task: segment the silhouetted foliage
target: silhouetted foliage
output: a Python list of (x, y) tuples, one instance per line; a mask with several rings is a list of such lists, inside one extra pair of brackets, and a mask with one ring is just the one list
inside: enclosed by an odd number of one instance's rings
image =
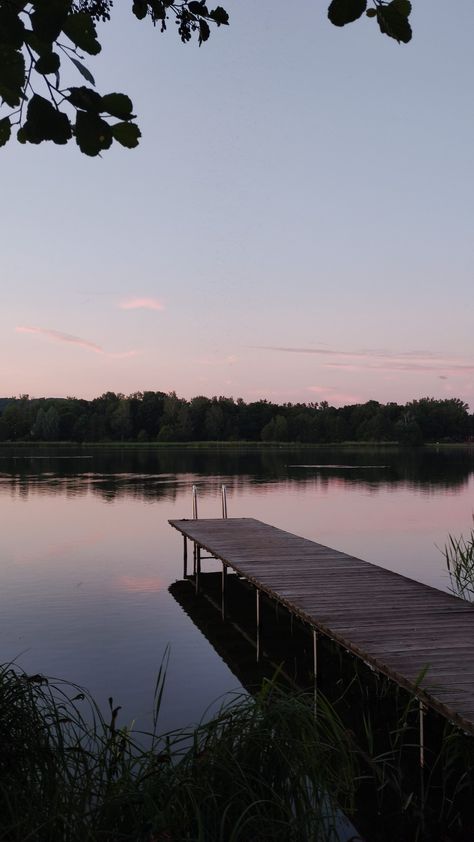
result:
[[(112, 0), (0, 0), (0, 99), (7, 112), (0, 120), (0, 147), (8, 142), (15, 127), (18, 142), (37, 144), (49, 140), (62, 145), (74, 138), (81, 152), (94, 157), (111, 147), (113, 140), (128, 148), (137, 147), (141, 133), (136, 123), (131, 99), (126, 94), (116, 92), (100, 95), (95, 89), (94, 76), (84, 62), (83, 52), (93, 57), (101, 51), (95, 23), (110, 21), (113, 5)], [(200, 46), (210, 38), (212, 28), (229, 24), (229, 15), (221, 5), (210, 9), (204, 0), (132, 0), (132, 12), (138, 20), (148, 20), (162, 32), (166, 31), (170, 19), (175, 21), (180, 39), (185, 44), (195, 38)], [(372, 0), (373, 5), (368, 8), (368, 0), (332, 0), (328, 10), (328, 18), (335, 26), (342, 26), (355, 21), (364, 14), (376, 21), (381, 32), (398, 41), (406, 43), (412, 38), (409, 17), (412, 9), (409, 0)], [(88, 84), (76, 86), (62, 79), (73, 67)]]
[(0, 399), (0, 441), (123, 441), (153, 442), (237, 441), (287, 442), (325, 444), (346, 441), (377, 442), (393, 442), (413, 446), (426, 442), (460, 442), (474, 439), (474, 415), (469, 415), (467, 405), (458, 398), (446, 399), (424, 398), (402, 405), (391, 402), (384, 405), (375, 401), (335, 408), (324, 401), (320, 403), (289, 403), (278, 405), (265, 400), (247, 403), (239, 398), (197, 396), (188, 401), (172, 393), (146, 391), (125, 395), (108, 392), (90, 401), (73, 398), (57, 399), (49, 398), (31, 399), (27, 396)]

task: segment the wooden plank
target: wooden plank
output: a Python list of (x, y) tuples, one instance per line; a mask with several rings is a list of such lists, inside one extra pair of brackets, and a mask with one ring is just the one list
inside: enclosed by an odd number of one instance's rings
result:
[[(170, 524), (269, 596), (282, 604), (309, 624), (407, 689), (411, 690), (438, 711), (474, 734), (474, 608), (456, 597), (365, 561), (250, 518), (235, 519), (171, 520)], [(424, 668), (428, 668), (420, 689), (416, 683)]]

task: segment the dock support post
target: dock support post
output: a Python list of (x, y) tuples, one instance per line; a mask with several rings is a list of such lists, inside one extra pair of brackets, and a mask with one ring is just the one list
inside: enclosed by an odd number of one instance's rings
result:
[(199, 577), (201, 570), (201, 549), (199, 545), (196, 545), (196, 556), (195, 579), (195, 591), (197, 595), (199, 591)]
[(221, 590), (221, 606), (222, 620), (225, 620), (226, 602), (225, 604), (226, 592), (226, 585), (227, 571), (227, 567), (223, 561), (222, 563), (222, 567)]
[(424, 813), (423, 813), (425, 802), (425, 744), (424, 723), (424, 719), (426, 708), (420, 699), (419, 701), (419, 762), (420, 770), (419, 768), (420, 776), (420, 800), (422, 811), (422, 825), (421, 830), (424, 831)]
[(183, 536), (184, 541), (183, 560), (183, 578), (186, 579), (187, 577), (187, 540), (186, 536)]
[(314, 703), (314, 715), (317, 716), (317, 696), (318, 688), (317, 684), (318, 680), (318, 673), (317, 644), (318, 634), (316, 629), (313, 629), (313, 681)]
[(424, 733), (424, 715), (425, 709), (423, 704), (421, 700), (419, 700), (419, 762), (421, 770), (423, 770), (425, 765), (425, 756)]
[(257, 663), (260, 662), (261, 636), (260, 608), (260, 591), (257, 587), (256, 592), (256, 657)]

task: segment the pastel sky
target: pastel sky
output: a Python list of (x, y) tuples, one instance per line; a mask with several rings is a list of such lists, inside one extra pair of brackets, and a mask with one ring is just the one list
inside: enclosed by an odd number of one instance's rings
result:
[[(165, 35), (131, 16), (129, 4), (116, 0), (112, 24), (100, 28), (104, 52), (86, 61), (102, 92), (121, 90), (131, 94), (144, 138), (136, 151), (113, 148), (100, 159), (85, 158), (73, 147), (10, 145), (0, 152), (2, 184), (0, 351), (0, 397), (19, 394), (93, 397), (106, 391), (173, 390), (186, 397), (199, 394), (292, 401), (328, 401), (336, 405), (372, 399), (403, 402), (423, 396), (464, 398), (474, 408), (473, 272), (474, 268), (474, 116), (472, 38), (474, 14), (471, 0), (456, 0), (456, 13), (442, 0), (413, 0), (413, 43), (402, 47), (377, 33), (375, 22), (367, 19), (338, 30), (326, 20), (327, 2), (302, 0), (292, 12), (287, 0), (227, 0), (232, 26), (218, 30), (204, 47), (181, 45), (173, 23)], [(81, 85), (71, 67), (70, 79)]]

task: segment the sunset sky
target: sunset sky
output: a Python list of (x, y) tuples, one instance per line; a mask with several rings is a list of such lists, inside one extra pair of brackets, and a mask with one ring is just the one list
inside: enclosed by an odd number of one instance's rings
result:
[[(326, 18), (327, 2), (225, 1), (232, 25), (214, 32), (206, 46), (181, 45), (173, 23), (165, 35), (131, 16), (130, 3), (116, 0), (112, 23), (98, 29), (104, 52), (86, 60), (101, 93), (121, 90), (131, 95), (144, 138), (135, 151), (115, 147), (96, 160), (82, 155), (75, 146), (21, 146), (14, 142), (0, 152), (2, 184), (0, 351), (0, 395), (93, 397), (107, 391), (176, 390), (179, 395), (231, 395), (249, 400), (266, 397), (278, 402), (327, 400), (336, 405), (370, 400), (403, 402), (424, 396), (461, 398), (474, 407), (473, 273), (474, 267), (474, 136), (473, 51), (474, 11), (470, 0), (450, 4), (436, 0), (413, 0), (413, 43), (400, 46), (377, 32), (375, 21), (367, 19), (338, 30)], [(83, 83), (71, 66), (62, 82)]]

